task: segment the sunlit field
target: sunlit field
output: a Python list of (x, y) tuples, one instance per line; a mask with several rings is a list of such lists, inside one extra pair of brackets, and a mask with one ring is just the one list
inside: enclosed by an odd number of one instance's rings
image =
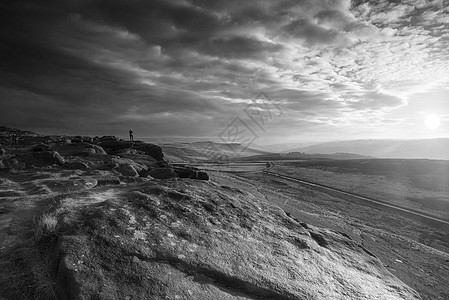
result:
[(371, 160), (347, 160), (343, 161), (337, 160), (285, 162), (277, 162), (273, 171), (336, 188), (384, 201), (388, 203), (419, 211), (444, 219), (449, 220), (449, 161), (423, 160), (377, 159)]

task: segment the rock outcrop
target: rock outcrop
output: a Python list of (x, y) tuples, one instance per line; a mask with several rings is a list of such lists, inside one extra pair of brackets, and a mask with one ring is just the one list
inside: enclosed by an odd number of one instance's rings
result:
[[(77, 196), (64, 200), (60, 209), (65, 211), (58, 228), (59, 240), (57, 246), (60, 258), (57, 270), (56, 291), (59, 299), (287, 299), (420, 299), (414, 291), (405, 286), (385, 269), (377, 258), (364, 251), (359, 245), (347, 237), (332, 231), (306, 226), (289, 217), (281, 210), (247, 192), (211, 184), (179, 179), (173, 188), (173, 180), (162, 183), (150, 182), (120, 189), (103, 189), (81, 199)], [(64, 210), (66, 204), (71, 209)]]
[(174, 167), (173, 169), (177, 175), (181, 178), (186, 178), (204, 180), (209, 180), (209, 177), (207, 173), (199, 170), (197, 168), (181, 167)]
[(81, 141), (77, 143), (69, 143), (65, 144), (55, 147), (55, 150), (59, 152), (61, 155), (66, 156), (78, 156), (101, 155), (106, 155), (106, 154), (105, 150), (101, 147), (99, 146)]
[(171, 168), (156, 168), (149, 170), (150, 171), (146, 174), (156, 179), (164, 179), (177, 178), (179, 177), (177, 173)]
[(389, 272), (372, 253), (344, 234), (307, 225), (290, 217), (251, 188), (243, 189), (232, 175), (223, 179), (228, 185), (209, 179), (209, 175), (196, 167), (170, 165), (159, 146), (147, 143), (122, 141), (114, 137), (97, 138), (56, 136), (41, 136), (30, 133), (21, 135), (23, 144), (11, 145), (9, 134), (0, 128), (0, 148), (5, 149), (0, 156), (0, 298), (13, 299), (134, 299), (212, 299), (222, 300), (253, 299), (419, 299), (418, 295)]
[[(71, 170), (85, 170), (94, 169), (108, 171), (111, 176), (139, 177), (148, 178), (166, 179), (179, 177), (203, 180), (209, 180), (207, 173), (193, 168), (186, 168), (180, 169), (172, 166), (164, 159), (164, 155), (160, 146), (140, 141), (124, 141), (112, 136), (97, 137), (93, 138), (84, 136), (45, 136), (0, 126), (0, 143), (12, 147), (8, 155), (6, 150), (2, 149), (0, 156), (0, 170), (15, 170), (28, 168), (58, 165), (61, 166), (65, 164), (64, 169)], [(19, 137), (17, 144), (13, 143), (11, 136)]]
[(21, 169), (33, 167), (38, 167), (51, 166), (55, 165), (62, 166), (65, 162), (64, 158), (56, 151), (40, 151), (36, 152), (27, 152), (18, 154), (2, 161), (2, 169)]

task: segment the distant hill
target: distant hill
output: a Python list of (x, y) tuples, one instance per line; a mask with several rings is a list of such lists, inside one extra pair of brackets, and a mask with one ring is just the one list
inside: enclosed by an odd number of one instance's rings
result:
[(244, 157), (239, 158), (238, 160), (243, 161), (264, 161), (297, 160), (342, 160), (365, 159), (369, 159), (374, 157), (360, 155), (356, 154), (346, 153), (320, 154), (310, 154), (302, 152), (292, 152), (287, 154), (279, 153), (273, 153)]
[(261, 145), (253, 143), (251, 147), (259, 149), (272, 153), (287, 153), (289, 149), (297, 149), (317, 144), (315, 141), (315, 143), (307, 142), (298, 142), (294, 143), (281, 143), (266, 145)]
[(296, 152), (328, 154), (339, 153), (356, 153), (356, 154), (382, 158), (416, 158), (439, 159), (449, 160), (449, 138), (441, 138), (437, 139), (403, 140), (366, 140), (344, 141), (323, 143), (310, 146), (292, 149), (288, 152)]
[(268, 152), (252, 148), (246, 148), (237, 143), (228, 144), (226, 143), (217, 143), (209, 141), (202, 142), (182, 143), (170, 143), (161, 145), (167, 158), (173, 162), (180, 161), (224, 161), (244, 157), (269, 154)]

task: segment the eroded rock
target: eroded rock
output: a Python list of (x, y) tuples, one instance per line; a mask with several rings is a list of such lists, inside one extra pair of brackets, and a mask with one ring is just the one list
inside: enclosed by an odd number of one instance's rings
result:
[[(57, 279), (57, 295), (61, 299), (268, 299), (420, 299), (416, 292), (404, 285), (386, 270), (378, 259), (367, 254), (352, 241), (340, 234), (315, 228), (306, 229), (278, 208), (267, 203), (250, 194), (223, 188), (198, 181), (180, 179), (174, 187), (172, 181), (143, 183), (136, 186), (117, 189), (103, 190), (83, 198), (83, 204), (76, 208), (77, 198), (73, 198), (71, 210), (59, 227), (61, 232), (72, 232), (60, 236), (58, 246), (60, 257)], [(326, 248), (319, 244), (311, 235), (309, 229), (326, 241)], [(85, 204), (91, 198), (92, 205)]]
[(83, 156), (98, 155), (105, 155), (106, 153), (103, 148), (97, 145), (95, 145), (87, 143), (80, 141), (82, 142), (71, 144), (66, 144), (56, 147), (55, 146), (55, 150), (59, 152), (61, 155), (69, 157), (78, 156), (85, 157)]
[(148, 174), (146, 174), (156, 179), (164, 179), (177, 178), (179, 177), (177, 173), (171, 168), (156, 168), (149, 170)]
[(209, 180), (209, 177), (207, 173), (199, 170), (196, 168), (178, 167), (174, 167), (176, 168), (173, 168), (176, 173), (181, 178), (186, 178), (202, 180)]
[(63, 165), (65, 162), (64, 158), (56, 151), (39, 151), (37, 152), (25, 153), (17, 157), (17, 160), (21, 163), (25, 164), (26, 167), (30, 167), (32, 166), (36, 167), (40, 167), (56, 165)]
[(134, 177), (138, 177), (139, 175), (138, 171), (131, 165), (121, 165), (118, 169), (118, 170), (122, 175), (127, 176)]

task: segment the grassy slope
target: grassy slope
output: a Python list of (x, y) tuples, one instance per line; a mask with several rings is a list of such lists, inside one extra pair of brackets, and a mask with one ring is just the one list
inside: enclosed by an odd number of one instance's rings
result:
[(306, 161), (300, 162), (278, 163), (273, 170), (303, 179), (352, 192), (404, 207), (431, 214), (437, 217), (449, 220), (449, 161), (419, 160), (377, 159), (367, 160), (333, 161)]
[(391, 272), (408, 285), (418, 291), (424, 300), (449, 299), (449, 290), (447, 286), (447, 279), (449, 275), (449, 226), (444, 226), (405, 214), (399, 214), (395, 211), (361, 202), (352, 202), (337, 195), (282, 179), (259, 173), (238, 173), (254, 184), (255, 189), (264, 194), (268, 201), (278, 205), (297, 219), (312, 225), (331, 229), (349, 236), (380, 258), (382, 262)]

